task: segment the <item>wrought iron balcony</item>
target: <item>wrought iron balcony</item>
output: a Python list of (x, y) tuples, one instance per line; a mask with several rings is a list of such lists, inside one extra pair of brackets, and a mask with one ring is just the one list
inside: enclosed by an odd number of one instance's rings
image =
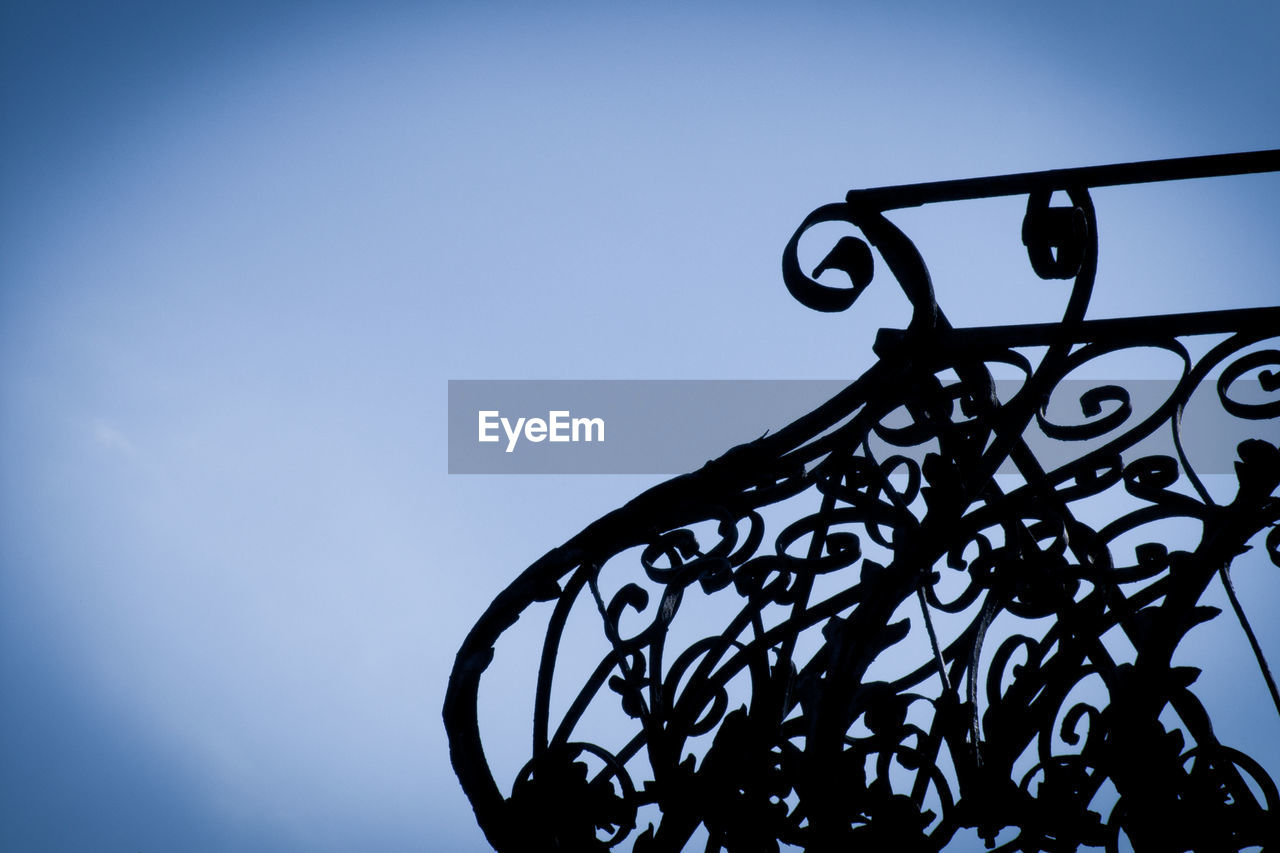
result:
[[(783, 280), (795, 299), (821, 312), (848, 309), (876, 276), (877, 256), (912, 304), (911, 322), (876, 338), (877, 363), (830, 401), (786, 427), (647, 491), (533, 563), (489, 606), (460, 649), (443, 709), (454, 766), (488, 839), (498, 850), (683, 850), (696, 837), (712, 851), (942, 850), (964, 831), (1001, 850), (1240, 851), (1280, 840), (1280, 793), (1263, 766), (1219, 737), (1195, 689), (1198, 671), (1178, 664), (1177, 650), (1219, 612), (1202, 601), (1210, 586), (1222, 583), (1279, 713), (1280, 695), (1230, 579), (1232, 561), (1251, 546), (1280, 568), (1280, 307), (1112, 319), (1085, 319), (1098, 265), (1098, 225), (1091, 188), (1280, 170), (1280, 150), (859, 190), (808, 215), (783, 251)], [(1022, 236), (1034, 274), (1069, 288), (1060, 322), (955, 329), (939, 305), (921, 252), (885, 212), (905, 207), (999, 196), (1027, 196)], [(514, 778), (494, 779), (477, 722), (477, 694), (500, 635), (533, 612), (546, 621), (532, 706), (532, 754)], [(1239, 446), (1229, 497), (1214, 496), (1197, 466), (1182, 419), (1192, 405), (1210, 406), (1253, 431)], [(1123, 382), (1068, 380), (1098, 358), (1146, 348), (1170, 353), (1181, 369), (1145, 408)], [(826, 221), (851, 226), (809, 275), (798, 260), (801, 236)], [(593, 655), (576, 682), (563, 672), (569, 622), (595, 624), (594, 651), (573, 636), (571, 655)], [(1079, 415), (1064, 421), (1059, 403), (1066, 393)], [(1057, 443), (1046, 455), (1031, 433)]]

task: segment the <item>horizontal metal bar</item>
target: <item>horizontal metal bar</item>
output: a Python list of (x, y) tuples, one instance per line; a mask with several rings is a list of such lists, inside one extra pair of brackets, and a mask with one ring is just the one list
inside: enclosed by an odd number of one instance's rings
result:
[[(986, 350), (1028, 346), (1045, 346), (1062, 343), (1106, 343), (1118, 340), (1132, 340), (1137, 347), (1152, 339), (1190, 335), (1239, 333), (1280, 335), (1280, 306), (1088, 320), (1073, 326), (1061, 323), (1020, 324), (989, 327), (961, 327), (938, 332), (936, 347), (940, 349)], [(876, 348), (892, 347), (908, 340), (907, 331), (898, 329), (881, 329), (877, 336)]]
[(918, 206), (930, 203), (1027, 194), (1037, 190), (1064, 190), (1070, 187), (1097, 187), (1280, 171), (1280, 148), (1260, 151), (1156, 160), (985, 177), (852, 190), (846, 196), (847, 202), (884, 210)]

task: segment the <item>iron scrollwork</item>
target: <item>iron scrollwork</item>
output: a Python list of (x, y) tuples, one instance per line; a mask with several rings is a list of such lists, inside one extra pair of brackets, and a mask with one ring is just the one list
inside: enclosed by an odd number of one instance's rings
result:
[[(448, 688), (444, 714), (454, 766), (488, 839), (498, 850), (682, 850), (701, 832), (708, 851), (942, 850), (963, 831), (1000, 850), (1244, 850), (1280, 840), (1280, 792), (1262, 765), (1219, 739), (1194, 689), (1199, 672), (1174, 660), (1181, 642), (1219, 611), (1201, 603), (1211, 584), (1223, 583), (1280, 712), (1280, 696), (1230, 580), (1231, 561), (1258, 542), (1280, 568), (1280, 447), (1258, 436), (1238, 444), (1232, 496), (1215, 498), (1199, 473), (1182, 424), (1187, 408), (1206, 394), (1230, 417), (1263, 425), (1280, 414), (1280, 307), (1096, 321), (1084, 318), (1097, 270), (1098, 222), (1089, 190), (1112, 184), (1280, 170), (1280, 150), (856, 191), (809, 214), (784, 250), (783, 281), (797, 300), (819, 311), (847, 310), (876, 276), (877, 254), (913, 306), (908, 328), (879, 332), (876, 364), (832, 400), (788, 426), (645, 492), (535, 562), (493, 602), (462, 645)], [(1000, 195), (1027, 196), (1022, 238), (1035, 274), (1071, 288), (1060, 323), (954, 329), (936, 301), (928, 269), (912, 241), (885, 215), (897, 207)], [(477, 692), (499, 636), (539, 601), (550, 609), (534, 696), (532, 756), (504, 790), (488, 768), (477, 720)], [(1181, 367), (1160, 399), (1141, 406), (1123, 384), (1067, 381), (1104, 357), (1134, 349), (1163, 350)], [(585, 612), (599, 624), (600, 651), (585, 684), (557, 684), (557, 663), (570, 615)], [(809, 228), (838, 221), (858, 232), (839, 239), (810, 275), (801, 268), (798, 246)], [(586, 719), (599, 708), (616, 714), (605, 742), (588, 739)], [(1060, 446), (1050, 458), (1031, 445), (1036, 430)], [(1167, 436), (1171, 452), (1147, 453), (1144, 440)], [(704, 608), (715, 602), (724, 621), (707, 625)]]

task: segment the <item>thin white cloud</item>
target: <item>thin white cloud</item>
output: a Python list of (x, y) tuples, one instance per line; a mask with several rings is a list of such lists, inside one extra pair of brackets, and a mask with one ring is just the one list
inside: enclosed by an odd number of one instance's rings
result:
[(95, 418), (90, 425), (90, 431), (91, 439), (95, 445), (110, 451), (118, 451), (130, 456), (136, 455), (136, 449), (130, 440), (116, 427), (102, 418)]

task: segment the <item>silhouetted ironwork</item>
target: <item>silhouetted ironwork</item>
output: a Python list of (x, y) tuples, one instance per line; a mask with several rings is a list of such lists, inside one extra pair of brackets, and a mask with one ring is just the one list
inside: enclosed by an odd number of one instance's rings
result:
[[(963, 829), (1001, 850), (1134, 849), (1138, 851), (1238, 851), (1280, 840), (1280, 795), (1257, 761), (1219, 740), (1193, 685), (1200, 671), (1176, 664), (1175, 653), (1194, 627), (1218, 614), (1200, 600), (1214, 580), (1224, 584), (1280, 711), (1280, 697), (1229, 580), (1231, 560), (1258, 541), (1280, 567), (1280, 448), (1259, 438), (1240, 443), (1231, 500), (1215, 500), (1196, 470), (1180, 424), (1201, 383), (1228, 417), (1261, 421), (1280, 416), (1280, 308), (1098, 320), (1084, 319), (1096, 273), (1097, 229), (1091, 186), (1280, 170), (1280, 150), (856, 191), (809, 214), (784, 250), (783, 281), (799, 302), (823, 312), (847, 309), (874, 277), (874, 249), (913, 304), (907, 329), (880, 331), (876, 365), (829, 402), (778, 432), (731, 450), (699, 470), (657, 485), (542, 557), (497, 597), (465, 640), (449, 684), (444, 713), (454, 766), (490, 843), (500, 850), (682, 850), (698, 832), (710, 851), (940, 850)], [(1022, 237), (1037, 275), (1071, 282), (1066, 312), (1059, 323), (955, 330), (939, 308), (920, 252), (883, 212), (899, 207), (996, 195), (1027, 195)], [(534, 607), (547, 620), (533, 700), (531, 758), (513, 779), (495, 780), (482, 748), (475, 701), (498, 636)], [(1142, 348), (1166, 350), (1183, 365), (1162, 402), (1140, 415), (1124, 385), (1098, 381), (1077, 397), (1081, 420), (1060, 423), (1050, 404), (1065, 378), (1108, 354)], [(560, 684), (557, 668), (572, 618), (597, 624), (602, 648), (584, 679)], [(799, 266), (798, 243), (810, 227), (845, 222), (861, 233), (838, 240), (810, 277)], [(1078, 451), (1048, 464), (1027, 442), (1032, 428)], [(1138, 443), (1160, 432), (1171, 439), (1172, 453), (1144, 455)], [(1018, 375), (1017, 390), (1000, 398), (992, 367)], [(826, 269), (843, 271), (851, 286), (834, 288), (816, 280)], [(1161, 540), (1167, 519), (1187, 536), (1182, 545)]]

